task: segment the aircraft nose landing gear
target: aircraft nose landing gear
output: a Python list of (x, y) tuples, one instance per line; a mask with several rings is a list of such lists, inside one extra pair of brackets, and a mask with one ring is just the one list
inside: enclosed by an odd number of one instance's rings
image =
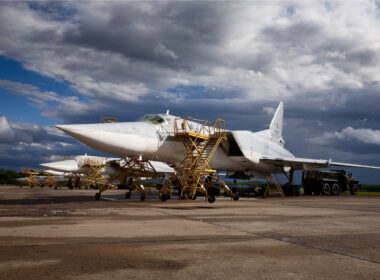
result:
[(161, 201), (165, 202), (167, 200), (166, 193), (162, 193), (161, 195), (160, 193), (160, 197)]
[(209, 203), (214, 203), (216, 199), (215, 200), (215, 196), (211, 195), (209, 195), (207, 199)]

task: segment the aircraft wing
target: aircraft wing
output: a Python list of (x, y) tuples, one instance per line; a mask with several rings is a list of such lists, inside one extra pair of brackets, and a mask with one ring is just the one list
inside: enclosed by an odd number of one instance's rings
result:
[(322, 168), (336, 166), (348, 167), (367, 168), (376, 169), (380, 169), (380, 167), (364, 165), (354, 164), (348, 163), (334, 162), (330, 160), (317, 159), (297, 158), (273, 157), (274, 158), (268, 157), (262, 157), (259, 162), (278, 167), (290, 167), (296, 170), (311, 170), (315, 168)]

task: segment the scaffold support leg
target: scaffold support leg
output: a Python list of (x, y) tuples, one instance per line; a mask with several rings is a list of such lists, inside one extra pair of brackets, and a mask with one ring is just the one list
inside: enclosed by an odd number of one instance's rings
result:
[(224, 187), (220, 188), (221, 189), (229, 194), (232, 199), (236, 201), (237, 200), (240, 198), (239, 193), (237, 191), (235, 192), (232, 191), (225, 182), (225, 181), (220, 178), (218, 174), (217, 174), (213, 176), (214, 179)]

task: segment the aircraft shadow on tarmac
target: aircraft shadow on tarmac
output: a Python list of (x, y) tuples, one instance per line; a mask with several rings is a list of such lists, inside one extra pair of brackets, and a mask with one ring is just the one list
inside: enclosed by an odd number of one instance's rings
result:
[[(93, 196), (77, 195), (74, 196), (62, 196), (58, 197), (52, 196), (40, 197), (20, 199), (12, 199), (0, 200), (0, 205), (41, 205), (52, 204), (63, 203), (84, 202), (99, 203), (99, 201), (95, 201), (95, 200)], [(109, 195), (106, 197), (114, 197), (114, 199), (110, 199), (102, 200), (101, 201), (107, 202), (118, 201), (122, 201), (122, 196), (118, 195), (114, 195), (114, 196)]]

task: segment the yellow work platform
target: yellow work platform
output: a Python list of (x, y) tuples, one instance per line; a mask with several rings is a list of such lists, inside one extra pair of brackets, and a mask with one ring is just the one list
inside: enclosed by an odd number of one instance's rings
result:
[(209, 163), (221, 142), (227, 139), (224, 120), (218, 119), (213, 123), (208, 120), (200, 120), (186, 117), (180, 118), (174, 120), (174, 136), (181, 140), (186, 150), (186, 154), (183, 160), (176, 167), (176, 173), (160, 191), (160, 197), (162, 201), (166, 200), (165, 192), (167, 191), (169, 184), (179, 184), (181, 188), (181, 192), (180, 196), (183, 197), (185, 193), (194, 200), (197, 192), (203, 193), (207, 198), (209, 202), (214, 202), (215, 198), (214, 194), (208, 192), (206, 187), (218, 187), (212, 184), (212, 180), (219, 182), (219, 185), (222, 185), (225, 191), (230, 193), (232, 198), (237, 199), (237, 198), (218, 175), (216, 171), (210, 167)]
[(181, 133), (176, 133), (176, 136), (179, 137), (186, 137), (188, 136), (197, 138), (201, 139), (206, 140), (210, 138), (210, 136), (196, 132), (192, 131), (187, 131), (189, 132)]

